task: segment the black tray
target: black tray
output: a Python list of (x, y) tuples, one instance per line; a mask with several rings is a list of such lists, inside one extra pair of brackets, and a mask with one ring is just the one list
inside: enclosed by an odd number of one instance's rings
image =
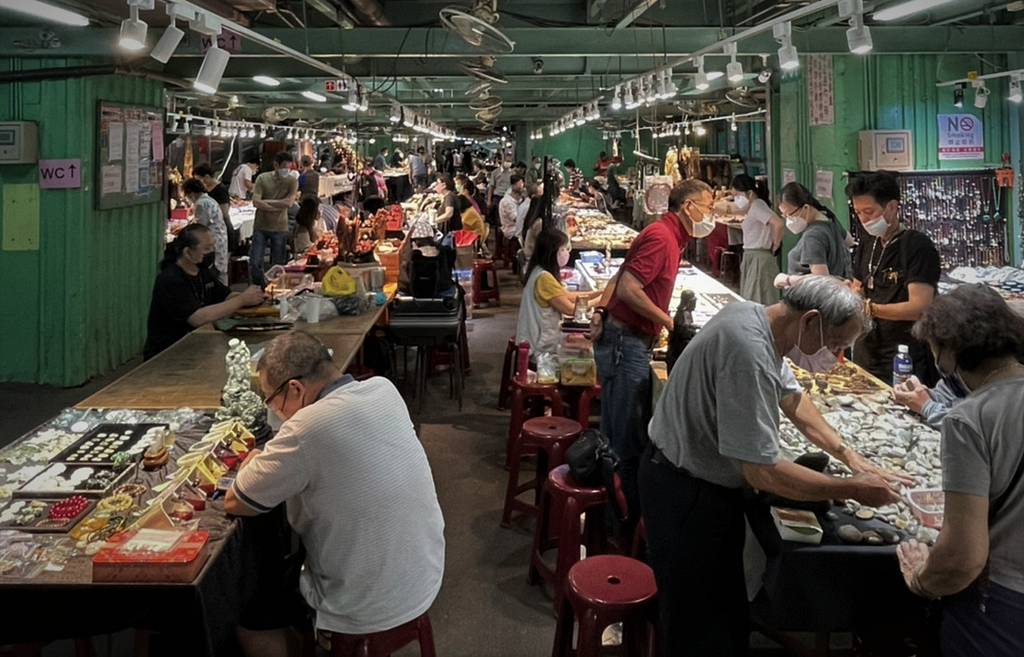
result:
[[(170, 428), (167, 424), (111, 424), (100, 424), (77, 441), (54, 457), (50, 461), (71, 464), (97, 466), (113, 465), (110, 455), (117, 452), (126, 451), (139, 442), (149, 429), (157, 427)], [(109, 454), (103, 455), (101, 449), (96, 449), (101, 441), (112, 435), (117, 436), (114, 441), (125, 438), (123, 442), (118, 443), (112, 442), (107, 444), (116, 445)], [(102, 460), (92, 460), (86, 457), (86, 452), (90, 456), (98, 456)], [(131, 436), (125, 436), (126, 431), (132, 431)], [(107, 434), (107, 437), (101, 437), (100, 434)]]
[[(91, 500), (82, 512), (63, 525), (38, 527), (33, 525), (0, 524), (0, 530), (13, 530), (38, 533), (68, 533), (85, 517), (93, 510), (96, 504), (96, 500)], [(16, 499), (12, 500), (7, 504), (0, 508), (0, 514), (9, 507), (18, 503), (41, 502), (47, 504), (37, 522), (41, 522), (47, 519), (50, 506), (55, 503), (65, 498), (56, 498)]]
[[(48, 467), (13, 492), (12, 496), (16, 498), (59, 499), (74, 495), (79, 495), (89, 498), (102, 498), (136, 472), (136, 466), (128, 467), (122, 472), (115, 475), (108, 486), (102, 489), (88, 489), (84, 488), (59, 490), (52, 489), (34, 490), (26, 490), (26, 487), (38, 478), (44, 475), (55, 463), (51, 463)], [(70, 464), (60, 463), (67, 466), (71, 469), (82, 467), (90, 467), (97, 471), (102, 470), (114, 471), (112, 466), (91, 463), (85, 464)]]

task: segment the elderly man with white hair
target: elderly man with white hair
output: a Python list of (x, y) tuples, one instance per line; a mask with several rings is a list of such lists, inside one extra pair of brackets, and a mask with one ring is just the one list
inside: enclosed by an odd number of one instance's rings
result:
[[(666, 654), (746, 655), (749, 626), (742, 557), (745, 535), (743, 487), (750, 487), (796, 500), (855, 499), (873, 507), (897, 501), (898, 497), (889, 483), (895, 476), (877, 469), (842, 441), (799, 388), (783, 356), (810, 372), (828, 371), (841, 353), (869, 328), (861, 298), (839, 280), (824, 276), (805, 276), (777, 303), (767, 307), (751, 302), (733, 303), (722, 309), (683, 351), (673, 370), (648, 428), (651, 441), (641, 461), (639, 473), (640, 498), (666, 638)], [(847, 464), (855, 474), (851, 477), (833, 477), (779, 459), (780, 409), (811, 442)]]

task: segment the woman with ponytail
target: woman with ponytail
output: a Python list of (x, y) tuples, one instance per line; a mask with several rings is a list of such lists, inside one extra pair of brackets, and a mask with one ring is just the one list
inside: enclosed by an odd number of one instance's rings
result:
[(232, 292), (219, 279), (213, 266), (215, 256), (214, 237), (208, 227), (194, 223), (186, 226), (178, 233), (160, 264), (160, 271), (154, 284), (147, 324), (147, 337), (144, 349), (144, 360), (150, 359), (200, 325), (227, 317), (242, 307), (256, 305), (262, 302), (264, 295), (259, 286), (249, 286), (243, 293)]
[(771, 210), (767, 189), (747, 174), (739, 174), (733, 180), (731, 186), (733, 198), (730, 214), (741, 218), (736, 226), (743, 231), (743, 258), (740, 269), (740, 295), (749, 300), (768, 305), (778, 302), (779, 295), (773, 283), (779, 272), (775, 252), (781, 243), (783, 232), (782, 220)]
[(801, 238), (789, 253), (787, 272), (776, 277), (776, 287), (788, 287), (800, 276), (811, 274), (836, 276), (848, 280), (852, 279), (852, 268), (850, 250), (854, 242), (847, 230), (841, 226), (833, 212), (819, 202), (806, 187), (794, 181), (782, 187), (778, 208), (785, 215), (787, 228)]

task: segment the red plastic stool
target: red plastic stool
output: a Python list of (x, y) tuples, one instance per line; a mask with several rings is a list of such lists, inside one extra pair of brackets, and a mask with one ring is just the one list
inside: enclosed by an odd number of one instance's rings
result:
[[(562, 401), (557, 384), (521, 383), (513, 377), (512, 382), (512, 408), (506, 444), (506, 459), (505, 468), (509, 469), (511, 465), (512, 449), (514, 442), (518, 440), (523, 424), (527, 419), (544, 414), (545, 404), (550, 405), (551, 416), (563, 416)], [(523, 455), (533, 453), (523, 450)]]
[[(542, 487), (550, 470), (565, 463), (565, 451), (579, 436), (582, 431), (580, 424), (574, 420), (558, 416), (548, 417), (534, 417), (525, 421), (520, 434), (513, 442), (501, 527), (508, 528), (513, 511), (518, 511), (534, 517), (538, 515)], [(536, 451), (538, 455), (536, 476), (524, 483), (519, 484), (519, 467), (523, 452), (527, 450)], [(534, 499), (531, 504), (516, 498), (528, 490), (534, 490)]]
[(584, 429), (590, 428), (590, 417), (592, 413), (592, 407), (594, 400), (599, 399), (601, 390), (600, 384), (596, 383), (589, 387), (576, 386), (560, 386), (560, 392), (567, 408), (567, 415), (576, 419)]
[(431, 624), (426, 612), (420, 616), (408, 622), (391, 629), (363, 635), (352, 635), (326, 632), (321, 630), (317, 631), (318, 639), (329, 643), (328, 653), (333, 657), (387, 657), (407, 645), (414, 642), (418, 643), (421, 657), (436, 657)]
[[(607, 495), (604, 487), (588, 488), (579, 486), (570, 474), (568, 465), (562, 465), (549, 472), (540, 501), (540, 508), (535, 530), (527, 581), (532, 585), (543, 579), (554, 587), (554, 609), (556, 614), (560, 612), (565, 591), (564, 584), (570, 568), (580, 560), (580, 546), (586, 544), (588, 557), (605, 549), (607, 542), (605, 531), (605, 506)], [(545, 561), (543, 554), (557, 547), (557, 556), (553, 570)], [(580, 515), (586, 513), (584, 523), (585, 537), (581, 537)], [(551, 536), (550, 528), (553, 523), (558, 529), (557, 536)]]
[[(472, 297), (472, 301), (474, 308), (479, 307), (483, 301), (494, 300), (496, 305), (500, 305), (500, 292), (496, 270), (494, 264), (491, 260), (481, 259), (475, 259), (473, 262), (472, 275), (472, 284), (473, 288)], [(487, 272), (490, 272), (490, 289), (484, 290), (483, 283), (487, 276)]]
[[(646, 564), (631, 558), (615, 555), (597, 555), (577, 563), (569, 570), (565, 585), (565, 599), (557, 626), (552, 657), (599, 657), (605, 627), (615, 623), (622, 623), (625, 655), (655, 657), (662, 655), (657, 602), (657, 590), (653, 572)], [(577, 646), (575, 653), (571, 650), (574, 620), (579, 622)]]
[(517, 375), (518, 345), (513, 334), (509, 339), (505, 352), (502, 372), (499, 389), (497, 406), (498, 410), (505, 410), (512, 395), (512, 380)]

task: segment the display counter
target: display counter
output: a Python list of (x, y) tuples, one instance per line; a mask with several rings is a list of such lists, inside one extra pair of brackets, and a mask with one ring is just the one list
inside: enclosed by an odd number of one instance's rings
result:
[(332, 197), (341, 194), (351, 192), (353, 188), (353, 183), (348, 174), (321, 174), (319, 180), (318, 196), (322, 198), (327, 197)]
[(250, 239), (253, 233), (253, 229), (256, 210), (254, 206), (249, 203), (232, 203), (229, 209), (229, 218), (234, 229), (239, 231), (239, 240), (242, 241)]
[(566, 212), (573, 211), (575, 215), (567, 231), (571, 234), (571, 245), (573, 249), (581, 251), (587, 250), (610, 251), (617, 255), (623, 255), (638, 234), (636, 230), (617, 222), (610, 216), (588, 205), (574, 207), (567, 206)]

